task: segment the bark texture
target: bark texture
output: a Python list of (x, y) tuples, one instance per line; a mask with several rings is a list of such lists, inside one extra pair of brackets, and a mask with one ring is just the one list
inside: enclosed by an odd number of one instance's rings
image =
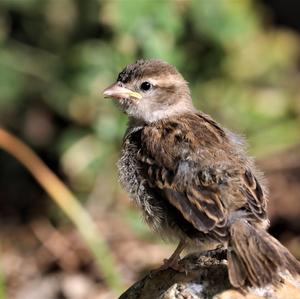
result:
[(251, 289), (247, 292), (242, 292), (233, 288), (229, 283), (227, 267), (227, 261), (219, 258), (206, 256), (197, 255), (193, 254), (186, 257), (181, 261), (181, 265), (187, 272), (178, 272), (172, 269), (168, 269), (160, 271), (153, 271), (132, 286), (124, 293), (118, 299), (300, 299), (300, 278), (291, 279), (287, 280), (282, 284), (276, 288), (271, 287)]

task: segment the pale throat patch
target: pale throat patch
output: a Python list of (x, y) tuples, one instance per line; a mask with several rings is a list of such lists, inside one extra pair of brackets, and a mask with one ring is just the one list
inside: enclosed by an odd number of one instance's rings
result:
[(179, 102), (171, 106), (165, 107), (161, 109), (153, 111), (149, 109), (144, 109), (142, 113), (141, 112), (141, 116), (145, 121), (150, 123), (177, 115), (182, 114), (189, 112), (194, 112), (196, 111), (192, 104), (193, 103), (189, 103), (180, 101)]

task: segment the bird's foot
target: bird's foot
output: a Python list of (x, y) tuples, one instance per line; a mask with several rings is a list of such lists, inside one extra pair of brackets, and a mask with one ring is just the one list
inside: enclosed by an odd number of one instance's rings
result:
[(186, 244), (184, 241), (180, 241), (180, 242), (177, 247), (173, 254), (172, 254), (170, 258), (166, 259), (164, 259), (163, 265), (162, 265), (157, 269), (152, 272), (153, 273), (165, 270), (169, 268), (179, 272), (186, 272), (184, 266), (180, 264), (181, 259), (180, 258), (180, 254), (184, 248)]
[(168, 259), (164, 259), (163, 264), (158, 268), (152, 271), (151, 270), (151, 275), (155, 274), (158, 272), (163, 271), (168, 269), (172, 269), (178, 272), (186, 272), (186, 270), (184, 266), (180, 263), (181, 260), (179, 256), (177, 258), (172, 256)]
[(180, 256), (174, 257), (172, 256), (168, 259), (164, 259), (163, 264), (159, 269), (160, 270), (164, 270), (170, 268), (178, 272), (185, 272), (185, 271), (184, 267), (180, 264), (181, 258), (180, 260)]

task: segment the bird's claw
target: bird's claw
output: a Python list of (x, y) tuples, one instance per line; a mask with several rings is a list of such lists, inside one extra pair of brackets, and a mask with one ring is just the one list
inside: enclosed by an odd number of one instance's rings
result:
[(157, 269), (154, 271), (157, 272), (162, 271), (170, 268), (178, 272), (186, 272), (186, 271), (183, 265), (181, 265), (180, 261), (181, 261), (180, 257), (176, 258), (172, 258), (171, 256), (171, 258), (163, 260), (163, 264)]

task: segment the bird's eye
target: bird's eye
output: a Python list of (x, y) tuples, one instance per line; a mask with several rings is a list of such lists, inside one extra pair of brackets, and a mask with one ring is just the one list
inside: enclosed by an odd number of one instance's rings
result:
[(144, 91), (147, 91), (151, 89), (152, 85), (150, 82), (146, 81), (144, 82), (140, 85), (140, 89)]

